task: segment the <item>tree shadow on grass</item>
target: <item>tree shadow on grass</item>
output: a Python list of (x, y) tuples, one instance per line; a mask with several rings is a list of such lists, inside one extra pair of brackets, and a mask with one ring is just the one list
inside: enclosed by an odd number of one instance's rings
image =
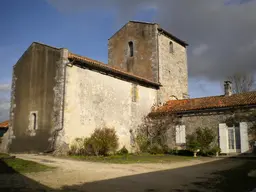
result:
[(32, 191), (37, 192), (55, 191), (52, 189), (37, 182), (19, 173), (12, 168), (7, 165), (3, 160), (0, 160), (0, 191), (3, 192), (28, 192)]

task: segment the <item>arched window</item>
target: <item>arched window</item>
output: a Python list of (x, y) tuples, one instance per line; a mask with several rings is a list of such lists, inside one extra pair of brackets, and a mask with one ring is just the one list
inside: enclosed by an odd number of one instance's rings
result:
[(173, 44), (170, 40), (169, 45), (169, 52), (172, 53), (174, 52)]
[(128, 43), (129, 47), (129, 53), (130, 57), (133, 57), (134, 53), (134, 51), (133, 42), (131, 41)]

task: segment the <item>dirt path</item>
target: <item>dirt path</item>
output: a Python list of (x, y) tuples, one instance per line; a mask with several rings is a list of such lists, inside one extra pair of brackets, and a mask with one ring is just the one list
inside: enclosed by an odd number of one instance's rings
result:
[(57, 169), (45, 172), (25, 174), (25, 177), (51, 189), (54, 189), (64, 191), (104, 191), (148, 191), (171, 191), (169, 190), (188, 186), (189, 184), (203, 179), (213, 177), (209, 174), (215, 171), (227, 169), (240, 165), (241, 161), (228, 160), (228, 161), (220, 159), (220, 160), (213, 159), (209, 161), (196, 160), (185, 162), (180, 162), (168, 164), (127, 164), (123, 165), (119, 164), (111, 164), (88, 162), (57, 158), (49, 156), (32, 155), (24, 154), (16, 154), (16, 157), (27, 160), (31, 160), (36, 162), (51, 166), (56, 166)]

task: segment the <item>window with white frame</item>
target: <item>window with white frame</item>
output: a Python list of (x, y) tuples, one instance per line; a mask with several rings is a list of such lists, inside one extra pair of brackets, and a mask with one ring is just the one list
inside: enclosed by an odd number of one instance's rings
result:
[(185, 125), (177, 125), (176, 128), (176, 144), (185, 144), (186, 142), (186, 136)]

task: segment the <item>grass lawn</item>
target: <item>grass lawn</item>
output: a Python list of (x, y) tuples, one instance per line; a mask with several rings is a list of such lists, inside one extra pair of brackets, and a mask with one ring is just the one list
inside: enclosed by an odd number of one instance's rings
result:
[(202, 157), (197, 157), (197, 158), (186, 156), (165, 155), (158, 155), (144, 154), (134, 155), (130, 154), (128, 155), (121, 155), (105, 156), (107, 157), (101, 156), (68, 156), (71, 157), (73, 159), (89, 161), (94, 162), (112, 163), (119, 164), (124, 164), (143, 163), (171, 163), (176, 162), (193, 160), (198, 159), (202, 159)]
[[(54, 169), (54, 167), (51, 167), (44, 165), (31, 161), (29, 161), (17, 158), (13, 158), (15, 159), (6, 159), (0, 160), (0, 173), (15, 173), (13, 172), (24, 173), (37, 172), (46, 171)], [(11, 157), (7, 154), (0, 154), (0, 158), (9, 157)]]

